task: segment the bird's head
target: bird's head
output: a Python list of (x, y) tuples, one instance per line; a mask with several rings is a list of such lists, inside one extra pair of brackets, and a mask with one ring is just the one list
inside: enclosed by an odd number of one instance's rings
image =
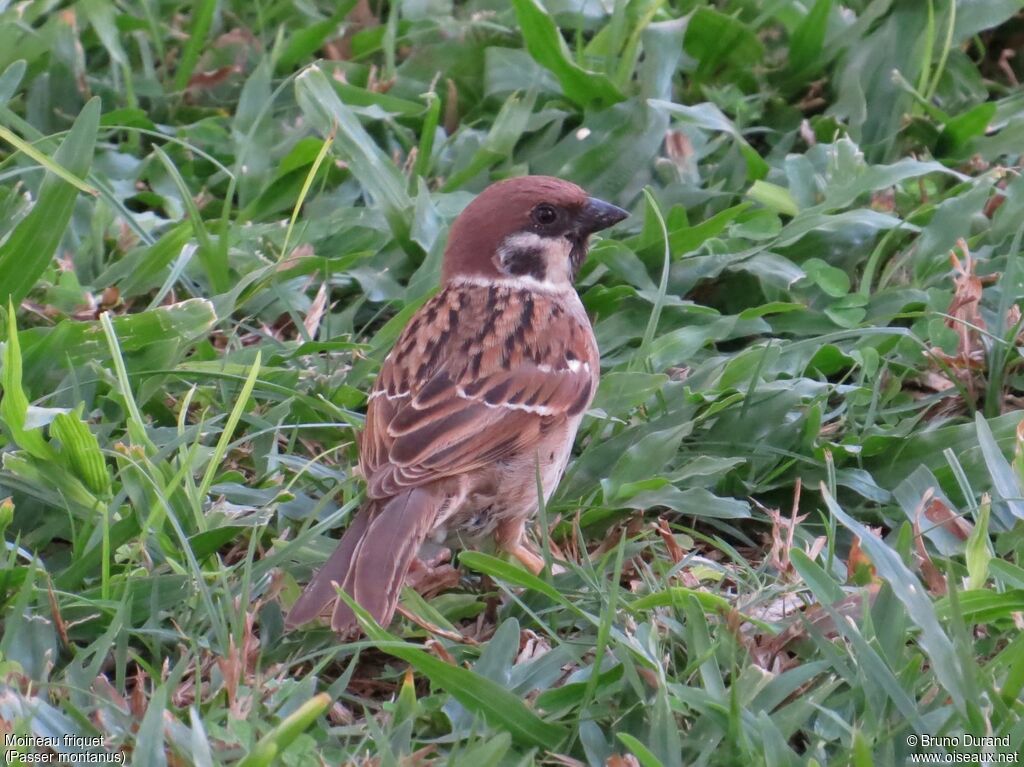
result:
[(454, 279), (517, 280), (530, 287), (566, 288), (571, 285), (587, 253), (589, 236), (626, 218), (627, 212), (616, 206), (589, 196), (576, 184), (548, 176), (523, 176), (498, 182), (488, 187), (465, 208), (452, 225), (444, 258), (442, 279), (446, 283)]

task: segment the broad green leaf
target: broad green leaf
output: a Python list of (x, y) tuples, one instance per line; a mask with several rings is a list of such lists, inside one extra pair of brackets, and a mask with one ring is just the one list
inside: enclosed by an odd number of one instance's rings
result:
[(175, 72), (174, 81), (174, 86), (177, 91), (184, 91), (189, 84), (196, 65), (204, 48), (207, 44), (206, 39), (212, 25), (217, 7), (217, 0), (201, 0), (190, 8), (189, 28), (185, 45)]
[(637, 759), (641, 767), (664, 767), (664, 765), (654, 754), (650, 749), (634, 736), (620, 731), (616, 736), (632, 753)]
[(459, 559), (460, 563), (471, 569), (511, 583), (543, 594), (558, 603), (568, 608), (572, 607), (568, 601), (555, 587), (521, 567), (512, 564), (503, 560), (481, 552), (466, 551), (461, 553)]
[(81, 405), (74, 412), (58, 414), (53, 420), (51, 427), (51, 435), (61, 442), (63, 455), (66, 459), (72, 471), (94, 494), (105, 495), (109, 492), (111, 484), (110, 476), (96, 437), (81, 419)]
[(859, 538), (862, 549), (867, 553), (875, 567), (879, 576), (887, 581), (898, 599), (904, 604), (911, 620), (922, 630), (918, 641), (931, 660), (936, 676), (959, 709), (963, 711), (967, 702), (964, 696), (964, 675), (968, 670), (964, 669), (950, 639), (938, 621), (935, 609), (928, 597), (927, 592), (915, 574), (908, 569), (899, 556), (890, 546), (845, 512), (822, 485), (821, 492), (829, 511), (843, 525)]
[(811, 69), (821, 54), (825, 37), (828, 19), (834, 0), (816, 0), (800, 24), (793, 32), (790, 38), (790, 48), (789, 65), (794, 72), (802, 74), (807, 70)]
[(331, 705), (331, 697), (326, 693), (320, 693), (301, 705), (259, 740), (249, 753), (238, 763), (238, 767), (268, 767), (278, 761), (280, 753), (314, 723)]
[(27, 423), (29, 403), (22, 385), (22, 357), (13, 302), (9, 298), (7, 316), (7, 341), (5, 345), (3, 359), (3, 393), (0, 402), (0, 415), (14, 443), (38, 459), (46, 461), (57, 459), (54, 451), (46, 441), (40, 428), (30, 428)]
[(565, 96), (583, 107), (591, 106), (608, 107), (623, 100), (623, 96), (605, 75), (585, 70), (573, 61), (567, 46), (554, 22), (537, 0), (513, 0), (518, 24), (529, 52), (533, 59), (554, 74), (561, 84)]
[(696, 76), (703, 80), (724, 69), (753, 67), (763, 56), (763, 46), (754, 31), (735, 15), (727, 15), (709, 6), (698, 6), (688, 21), (684, 42), (685, 51), (697, 62)]
[(413, 203), (406, 191), (405, 183), (399, 170), (377, 145), (361, 124), (353, 111), (342, 102), (322, 71), (314, 66), (306, 68), (296, 79), (296, 97), (301, 110), (323, 136), (336, 135), (334, 147), (351, 166), (356, 177), (366, 190), (373, 202), (380, 205), (397, 236), (403, 240), (408, 234)]
[[(205, 299), (196, 298), (142, 312), (122, 315), (112, 319), (122, 351), (142, 351), (154, 344), (169, 341), (187, 343), (209, 331), (217, 319), (212, 303)], [(65, 320), (51, 328), (30, 330), (21, 334), (26, 344), (25, 367), (27, 371), (38, 366), (60, 364), (80, 365), (89, 362), (109, 359), (109, 352), (98, 321), (82, 322)]]
[(980, 589), (985, 585), (988, 579), (989, 564), (993, 558), (989, 540), (990, 532), (989, 523), (991, 507), (991, 501), (985, 496), (979, 506), (975, 524), (965, 544), (965, 558), (968, 574), (967, 589)]
[[(38, 198), (29, 213), (15, 228), (8, 239), (0, 245), (0, 283), (9, 298), (17, 304), (27, 295), (51, 261), (62, 239), (73, 209), (79, 191), (74, 186), (58, 176), (48, 174), (40, 187)], [(100, 103), (98, 98), (93, 98), (83, 108), (53, 158), (54, 164), (63, 168), (77, 178), (83, 178), (88, 174), (92, 161), (99, 121)]]
[(523, 744), (540, 746), (556, 750), (566, 735), (563, 729), (542, 719), (529, 709), (522, 699), (495, 683), (467, 669), (449, 664), (410, 645), (378, 640), (380, 650), (405, 660), (437, 686), (451, 695), (470, 711), (480, 715), (491, 725), (509, 733), (513, 738)]
[[(1024, 501), (1019, 500), (1022, 494), (1014, 473), (995, 440), (988, 422), (980, 412), (975, 414), (975, 426), (977, 430), (977, 439), (994, 488), (1012, 516), (1018, 519), (1024, 519)], [(996, 510), (996, 516), (1003, 516), (1003, 520), (1007, 527), (1012, 526), (1011, 520), (1007, 519)]]
[(794, 216), (799, 213), (799, 207), (789, 192), (785, 188), (760, 180), (756, 180), (747, 193), (749, 197), (779, 214)]

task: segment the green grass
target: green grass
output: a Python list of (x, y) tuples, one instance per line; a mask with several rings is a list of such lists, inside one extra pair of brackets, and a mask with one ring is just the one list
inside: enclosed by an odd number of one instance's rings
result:
[[(1022, 365), (1024, 92), (1019, 88), (1022, 0), (718, 0), (399, 2), (27, 2), (0, 9), (0, 291), (12, 301), (3, 324), (0, 499), (0, 732), (39, 737), (98, 736), (138, 765), (738, 765), (909, 764), (912, 736), (997, 736), (1006, 755), (1024, 749), (1024, 446)], [(567, 177), (634, 214), (594, 247), (579, 283), (602, 349), (603, 381), (566, 477), (533, 533), (565, 570), (536, 577), (486, 551), (457, 557), (458, 585), (436, 594), (405, 593), (399, 620), (345, 645), (324, 628), (285, 633), (283, 615), (361, 501), (354, 440), (374, 374), (408, 316), (435, 288), (449, 222), (489, 181), (529, 171)]]

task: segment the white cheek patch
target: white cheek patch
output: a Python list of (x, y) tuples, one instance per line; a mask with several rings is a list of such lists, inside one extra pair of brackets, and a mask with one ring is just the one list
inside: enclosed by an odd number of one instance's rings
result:
[(504, 239), (499, 247), (497, 253), (499, 259), (503, 265), (518, 252), (533, 250), (543, 253), (547, 248), (548, 238), (544, 238), (534, 232), (521, 232), (509, 236)]
[(497, 250), (497, 259), (502, 271), (508, 275), (508, 280), (523, 281), (523, 287), (532, 287), (531, 283), (555, 286), (571, 285), (570, 264), (570, 254), (572, 245), (565, 237), (544, 237), (532, 232), (519, 232), (505, 238)]

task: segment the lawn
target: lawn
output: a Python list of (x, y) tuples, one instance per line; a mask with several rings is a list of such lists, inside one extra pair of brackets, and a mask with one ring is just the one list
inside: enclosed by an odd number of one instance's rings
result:
[[(0, 475), (0, 727), (5, 761), (106, 754), (137, 766), (400, 765), (678, 767), (693, 765), (907, 765), (917, 758), (1014, 764), (1024, 746), (1024, 318), (1024, 181), (1019, 172), (1024, 143), (1024, 0), (402, 0), (196, 0), (32, 0), (0, 4), (0, 418), (3, 442)], [(458, 552), (416, 591), (405, 589), (396, 621), (343, 643), (325, 626), (286, 631), (283, 617), (363, 500), (355, 442), (375, 374), (409, 315), (435, 291), (450, 221), (489, 182), (527, 172), (565, 177), (633, 214), (595, 242), (577, 283), (602, 351), (602, 384), (581, 428), (567, 474), (530, 533), (550, 565), (537, 577), (495, 551)]]

